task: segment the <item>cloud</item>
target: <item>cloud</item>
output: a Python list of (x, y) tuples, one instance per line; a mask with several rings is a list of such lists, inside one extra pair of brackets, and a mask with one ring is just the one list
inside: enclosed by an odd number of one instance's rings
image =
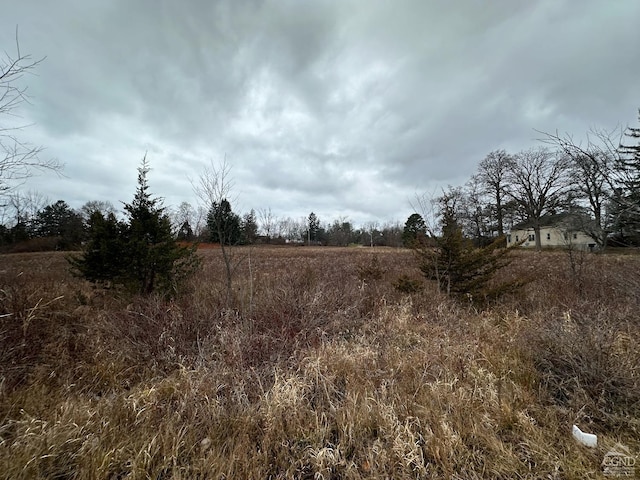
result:
[(34, 77), (26, 78), (33, 101), (20, 113), (36, 126), (22, 132), (66, 163), (66, 180), (33, 181), (51, 197), (68, 199), (75, 206), (92, 199), (129, 200), (135, 188), (135, 169), (146, 151), (152, 165), (151, 187), (169, 203), (195, 202), (188, 178), (196, 177), (206, 163), (227, 157), (236, 178), (239, 205), (244, 209), (271, 207), (283, 216), (307, 215), (312, 210), (329, 219), (347, 215), (355, 222), (377, 219), (406, 219), (412, 194), (466, 181), (484, 155), (497, 148), (522, 149), (535, 144), (536, 130), (565, 131), (581, 136), (592, 125), (612, 126), (634, 122), (640, 90), (639, 32), (640, 4), (634, 0), (612, 2), (555, 0), (529, 2), (464, 0), (457, 2), (393, 2), (260, 0), (177, 3), (169, 0), (129, 2), (122, 0), (97, 4), (74, 0), (14, 2), (0, 18), (0, 43), (11, 51), (15, 24), (20, 26), (20, 47), (35, 57), (48, 56)]

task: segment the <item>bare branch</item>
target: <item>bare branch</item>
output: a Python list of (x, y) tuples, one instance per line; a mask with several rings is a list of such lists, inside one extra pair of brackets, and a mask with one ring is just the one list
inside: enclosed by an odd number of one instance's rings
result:
[(57, 159), (41, 159), (42, 147), (32, 145), (19, 139), (17, 134), (29, 125), (14, 125), (5, 122), (9, 117), (18, 117), (17, 110), (23, 102), (28, 104), (27, 87), (20, 84), (25, 74), (33, 74), (35, 69), (45, 58), (34, 60), (28, 55), (21, 54), (18, 38), (18, 30), (16, 27), (16, 55), (12, 56), (5, 51), (4, 56), (0, 56), (0, 195), (6, 195), (17, 188), (38, 172), (51, 171), (58, 173), (62, 170), (63, 166)]
[(583, 230), (591, 235), (602, 249), (606, 246), (608, 235), (612, 230), (615, 218), (611, 215), (606, 215), (606, 206), (611, 202), (613, 193), (620, 182), (620, 157), (617, 145), (620, 143), (623, 133), (619, 126), (610, 131), (592, 128), (587, 134), (585, 140), (577, 142), (570, 134), (559, 135), (557, 131), (553, 133), (540, 132), (543, 136), (540, 141), (554, 147), (569, 158), (569, 168), (572, 179), (572, 194), (576, 200), (587, 206), (590, 214), (593, 219)]
[[(232, 193), (234, 184), (231, 174), (231, 167), (225, 156), (224, 160), (220, 164), (216, 165), (211, 161), (209, 165), (205, 167), (198, 180), (194, 181), (190, 179), (194, 192), (200, 201), (200, 205), (209, 211), (215, 206), (221, 208), (223, 202), (231, 202), (230, 197)], [(230, 306), (233, 294), (233, 275), (237, 264), (234, 266), (233, 258), (230, 250), (226, 244), (225, 226), (221, 215), (213, 215), (215, 225), (220, 243), (220, 247), (225, 267), (227, 296), (227, 305)]]
[(218, 203), (225, 199), (232, 201), (230, 197), (233, 191), (234, 183), (231, 177), (231, 168), (225, 156), (224, 160), (217, 165), (211, 160), (209, 165), (205, 167), (197, 181), (190, 179), (191, 184), (194, 192), (204, 208), (209, 209), (214, 203)]
[(569, 188), (569, 183), (567, 179), (567, 156), (559, 155), (544, 148), (533, 148), (520, 152), (515, 156), (515, 160), (509, 173), (511, 188), (507, 193), (522, 209), (528, 220), (532, 222), (535, 233), (536, 248), (541, 249), (540, 236), (540, 220), (542, 216), (566, 205), (567, 195)]
[(434, 237), (437, 236), (438, 229), (437, 227), (439, 214), (437, 206), (439, 197), (437, 196), (435, 191), (429, 193), (426, 192), (421, 194), (416, 193), (413, 200), (409, 202), (410, 207), (417, 213), (421, 215), (425, 223), (429, 235)]

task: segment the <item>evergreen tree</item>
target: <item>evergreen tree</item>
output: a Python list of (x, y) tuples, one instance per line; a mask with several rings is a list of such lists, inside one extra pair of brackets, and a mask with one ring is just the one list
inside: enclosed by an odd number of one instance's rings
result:
[(258, 226), (255, 211), (252, 209), (250, 212), (244, 215), (241, 224), (241, 244), (253, 244), (257, 238), (258, 232)]
[(320, 226), (320, 222), (318, 218), (314, 212), (311, 212), (308, 218), (307, 233), (307, 239), (308, 243), (320, 241), (320, 232), (321, 228)]
[(17, 243), (22, 242), (28, 240), (31, 236), (32, 230), (30, 227), (30, 222), (20, 219), (10, 230), (9, 228), (10, 243)]
[(35, 236), (42, 237), (59, 237), (55, 248), (64, 250), (74, 248), (79, 246), (84, 236), (84, 223), (80, 214), (73, 211), (66, 202), (60, 200), (55, 203), (47, 206), (36, 214), (33, 224)]
[(149, 167), (145, 157), (138, 171), (138, 186), (133, 201), (124, 206), (128, 221), (119, 223), (111, 213), (106, 218), (99, 212), (94, 212), (91, 217), (89, 239), (81, 257), (71, 257), (70, 262), (79, 274), (90, 281), (111, 281), (122, 284), (130, 290), (146, 295), (158, 290), (167, 293), (177, 287), (177, 283), (187, 275), (193, 272), (198, 263), (194, 248), (180, 247), (173, 238), (170, 221), (159, 201), (151, 197), (147, 180)]
[(437, 281), (440, 291), (460, 300), (468, 300), (476, 305), (483, 305), (506, 293), (511, 292), (520, 287), (521, 283), (517, 282), (499, 282), (494, 279), (496, 272), (511, 262), (507, 255), (511, 252), (504, 245), (504, 238), (500, 237), (486, 247), (480, 248), (475, 248), (470, 240), (464, 237), (462, 229), (458, 223), (454, 209), (445, 196), (442, 201), (441, 218), (442, 236), (436, 239), (436, 248), (418, 244), (416, 248), (419, 258), (421, 271), (428, 280)]
[(221, 202), (214, 202), (207, 216), (207, 224), (210, 234), (210, 242), (219, 243), (226, 245), (235, 245), (239, 243), (241, 235), (240, 224), (240, 217), (232, 211), (230, 202), (226, 199), (222, 199)]
[[(629, 173), (625, 175), (626, 181), (624, 182), (626, 187), (635, 192), (640, 191), (640, 127), (628, 127), (625, 132), (625, 135), (633, 142), (638, 143), (634, 145), (629, 145), (621, 144), (619, 148), (619, 153), (621, 154), (624, 167)], [(639, 121), (640, 119), (640, 108), (639, 110)]]
[(177, 237), (178, 241), (189, 241), (187, 242), (193, 241), (195, 237), (191, 226), (188, 220), (185, 220), (182, 224), (178, 232)]
[(616, 218), (616, 230), (626, 237), (625, 242), (640, 245), (640, 128), (628, 127), (624, 134), (633, 144), (621, 144), (618, 149), (620, 156), (617, 172), (617, 183), (612, 200), (611, 214)]
[(116, 283), (124, 283), (127, 269), (126, 245), (125, 240), (127, 225), (118, 221), (113, 213), (109, 213), (105, 216), (101, 211), (94, 211), (90, 216), (88, 222), (88, 239), (81, 257), (70, 257), (69, 261), (79, 275), (92, 282), (97, 283), (111, 282)]
[(415, 213), (409, 216), (405, 224), (402, 236), (403, 245), (410, 248), (414, 246), (426, 237), (427, 231), (426, 223), (421, 215), (417, 213)]
[(350, 222), (343, 219), (335, 220), (328, 228), (325, 232), (325, 237), (327, 245), (340, 246), (346, 246), (356, 240), (354, 228)]

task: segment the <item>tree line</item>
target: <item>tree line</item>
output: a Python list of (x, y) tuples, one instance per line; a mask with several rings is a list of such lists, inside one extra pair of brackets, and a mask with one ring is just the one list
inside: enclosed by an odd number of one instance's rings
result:
[[(602, 249), (611, 244), (640, 246), (640, 142), (640, 128), (629, 127), (622, 132), (591, 131), (583, 143), (576, 142), (570, 135), (542, 134), (545, 144), (512, 154), (502, 150), (493, 151), (480, 161), (477, 170), (463, 186), (450, 186), (434, 199), (419, 198), (417, 204), (423, 214), (413, 213), (404, 224), (370, 222), (358, 227), (343, 217), (324, 224), (314, 212), (303, 218), (278, 218), (269, 207), (240, 214), (234, 212), (230, 200), (220, 197), (206, 209), (184, 202), (174, 209), (167, 209), (173, 234), (177, 240), (223, 243), (227, 245), (243, 245), (261, 243), (282, 243), (343, 246), (352, 244), (374, 246), (409, 246), (418, 235), (436, 236), (439, 211), (433, 211), (433, 205), (442, 205), (442, 199), (453, 212), (465, 235), (479, 247), (506, 233), (517, 224), (526, 221), (534, 229), (536, 245), (540, 247), (540, 226), (545, 216), (569, 212), (581, 221), (580, 226)], [(43, 196), (33, 192), (12, 191), (6, 195), (0, 218), (0, 245), (5, 247), (20, 244), (26, 248), (70, 250), (78, 247), (88, 239), (91, 215), (95, 212), (118, 215), (116, 208), (109, 201), (89, 201), (75, 211), (63, 199), (49, 204)]]
[[(403, 225), (399, 222), (369, 222), (360, 227), (343, 218), (324, 224), (315, 213), (311, 212), (308, 217), (297, 218), (287, 217), (279, 218), (268, 209), (258, 210), (253, 209), (243, 214), (235, 213), (229, 200), (223, 199), (204, 210), (200, 207), (195, 208), (189, 203), (183, 202), (176, 208), (167, 207), (166, 212), (170, 223), (172, 235), (179, 241), (223, 243), (228, 245), (283, 244), (345, 246), (354, 245), (399, 247), (403, 245)], [(116, 219), (122, 219), (126, 212), (121, 212), (109, 201), (88, 201), (80, 209), (72, 209), (64, 199), (51, 202), (36, 192), (12, 192), (0, 210), (0, 247), (6, 251), (27, 250), (73, 250), (79, 248), (90, 237), (91, 219), (92, 213), (99, 212), (106, 216), (113, 214)]]
[(540, 229), (544, 219), (557, 214), (570, 214), (576, 228), (589, 235), (602, 250), (612, 243), (619, 246), (640, 246), (640, 128), (631, 127), (613, 131), (591, 130), (583, 141), (576, 141), (572, 136), (541, 132), (541, 145), (515, 153), (498, 150), (492, 151), (480, 162), (476, 171), (463, 186), (450, 186), (436, 197), (418, 197), (416, 208), (422, 215), (417, 213), (410, 216), (405, 225), (405, 244), (414, 240), (419, 235), (437, 235), (439, 222), (445, 210), (451, 211), (466, 238), (472, 239), (477, 246), (486, 245), (519, 224), (525, 223), (533, 229), (537, 248), (541, 247)]
[[(220, 196), (207, 209), (184, 202), (174, 209), (167, 208), (173, 236), (180, 241), (223, 243), (227, 245), (245, 245), (258, 243), (327, 245), (408, 246), (420, 235), (438, 236), (438, 209), (444, 199), (466, 236), (479, 246), (488, 244), (522, 222), (527, 222), (535, 231), (535, 240), (540, 248), (540, 226), (545, 216), (568, 212), (581, 222), (579, 228), (592, 237), (601, 249), (610, 244), (640, 246), (640, 132), (640, 128), (630, 127), (621, 132), (591, 131), (581, 144), (568, 135), (542, 134), (542, 145), (515, 153), (498, 150), (493, 151), (480, 161), (476, 171), (463, 186), (450, 186), (434, 199), (418, 198), (416, 209), (423, 213), (413, 213), (403, 225), (398, 222), (380, 223), (373, 221), (358, 227), (344, 217), (325, 223), (313, 212), (303, 218), (277, 217), (269, 207), (236, 214), (229, 199)], [(24, 249), (45, 250), (49, 249), (68, 250), (78, 248), (88, 239), (91, 215), (98, 210), (104, 215), (119, 214), (109, 201), (89, 201), (79, 209), (72, 209), (63, 199), (50, 203), (38, 193), (13, 191), (6, 194), (0, 218), (0, 245), (5, 248), (21, 244)]]

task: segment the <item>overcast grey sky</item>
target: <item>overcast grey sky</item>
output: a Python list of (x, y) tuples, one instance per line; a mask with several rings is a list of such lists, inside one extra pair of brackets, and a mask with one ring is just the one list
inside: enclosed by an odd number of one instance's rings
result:
[(420, 0), (402, 1), (346, 0), (202, 0), (181, 2), (165, 0), (26, 0), (5, 2), (0, 17), (0, 48), (14, 54), (16, 24), (22, 52), (46, 59), (28, 81), (31, 104), (22, 109), (20, 122), (34, 124), (20, 134), (23, 139), (46, 146), (46, 155), (64, 161), (66, 178), (36, 177), (26, 186), (79, 208), (87, 200), (130, 201), (135, 190), (136, 169), (146, 150), (151, 164), (150, 189), (169, 205), (196, 201), (188, 177), (196, 177), (210, 161), (219, 162), (226, 156), (235, 180), (238, 212), (270, 207), (276, 215), (298, 218), (313, 211), (325, 222), (343, 216), (358, 224), (370, 220), (406, 220), (414, 194), (464, 183), (487, 153), (501, 147), (513, 152), (536, 144), (537, 130), (583, 134), (591, 127), (636, 126), (640, 95), (640, 0)]

